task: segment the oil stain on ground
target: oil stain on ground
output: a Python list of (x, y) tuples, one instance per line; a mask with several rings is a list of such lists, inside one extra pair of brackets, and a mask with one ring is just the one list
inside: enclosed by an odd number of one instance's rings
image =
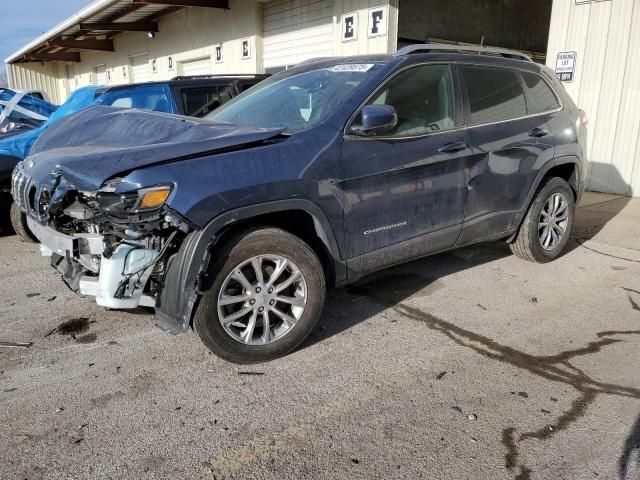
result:
[[(572, 403), (570, 409), (551, 422), (534, 431), (518, 433), (517, 427), (513, 426), (504, 429), (502, 433), (502, 442), (506, 450), (505, 459), (505, 467), (514, 474), (516, 480), (530, 480), (532, 470), (522, 461), (519, 448), (522, 441), (532, 439), (543, 441), (564, 430), (583, 416), (598, 395), (610, 395), (640, 400), (640, 389), (600, 381), (591, 377), (571, 363), (573, 359), (600, 352), (604, 347), (624, 341), (619, 336), (640, 334), (640, 330), (620, 331), (615, 330), (600, 332), (596, 335), (597, 339), (582, 347), (549, 356), (532, 355), (501, 344), (490, 338), (466, 329), (410, 306), (403, 302), (412, 297), (409, 292), (418, 292), (422, 288), (411, 283), (420, 282), (419, 275), (404, 280), (403, 288), (392, 282), (384, 281), (353, 287), (347, 290), (352, 294), (365, 296), (385, 308), (389, 308), (408, 319), (416, 321), (445, 336), (458, 345), (472, 350), (490, 359), (511, 365), (549, 381), (567, 384), (580, 394)], [(640, 294), (634, 289), (623, 288), (628, 294), (632, 310), (640, 312), (640, 307), (630, 294)], [(620, 471), (625, 470), (630, 456), (628, 447), (620, 461)], [(635, 443), (635, 439), (627, 443)], [(423, 286), (426, 279), (422, 278)]]
[(88, 317), (81, 317), (68, 320), (60, 324), (56, 329), (57, 333), (61, 335), (70, 336), (75, 335), (86, 332), (90, 326)]
[(47, 337), (53, 333), (63, 336), (68, 336), (75, 340), (78, 343), (85, 344), (94, 343), (97, 339), (97, 333), (92, 333), (84, 334), (89, 330), (91, 322), (88, 317), (79, 317), (67, 320), (63, 322), (47, 335)]

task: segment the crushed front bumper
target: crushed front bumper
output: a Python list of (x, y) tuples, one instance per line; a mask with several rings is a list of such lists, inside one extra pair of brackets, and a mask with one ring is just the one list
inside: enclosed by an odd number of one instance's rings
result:
[[(61, 256), (67, 256), (68, 251), (72, 257), (82, 254), (101, 255), (104, 251), (104, 241), (102, 235), (96, 234), (77, 234), (73, 236), (67, 235), (57, 231), (50, 227), (41, 225), (27, 215), (27, 223), (30, 230), (46, 249)], [(47, 252), (43, 251), (43, 254)]]
[(41, 243), (41, 255), (51, 257), (51, 264), (61, 273), (63, 279), (70, 289), (81, 295), (96, 297), (97, 305), (117, 309), (131, 309), (140, 306), (155, 306), (155, 298), (142, 293), (152, 271), (158, 252), (139, 246), (127, 244), (120, 244), (105, 257), (105, 241), (102, 235), (85, 233), (70, 235), (59, 232), (48, 226), (44, 226), (27, 216), (27, 223), (30, 230)]

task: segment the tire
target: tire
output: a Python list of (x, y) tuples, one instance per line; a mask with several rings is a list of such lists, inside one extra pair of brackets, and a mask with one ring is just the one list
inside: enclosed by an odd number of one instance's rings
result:
[[(194, 329), (209, 350), (227, 361), (243, 364), (257, 363), (272, 360), (290, 353), (303, 342), (315, 327), (320, 317), (325, 300), (326, 284), (322, 265), (312, 249), (301, 239), (285, 231), (275, 228), (264, 227), (243, 231), (231, 238), (217, 253), (218, 261), (210, 267), (211, 287), (202, 295), (193, 320)], [(248, 300), (224, 306), (217, 305), (222, 294), (227, 299), (237, 296)], [(304, 307), (273, 300), (277, 297), (301, 302), (300, 298), (305, 297)], [(279, 265), (287, 265), (278, 278), (274, 277), (275, 285), (268, 287), (273, 274), (277, 273)], [(228, 319), (249, 308), (249, 313), (238, 320), (229, 324)], [(251, 276), (256, 273), (256, 265), (262, 265), (263, 282)], [(284, 313), (298, 323), (287, 323), (273, 311)], [(279, 294), (275, 291), (293, 279), (297, 280)], [(249, 325), (254, 314), (256, 315), (251, 333)], [(244, 283), (237, 281), (239, 269)], [(265, 312), (270, 328), (265, 329)], [(221, 316), (229, 327), (222, 326)], [(258, 293), (258, 284), (264, 287)], [(263, 313), (258, 313), (258, 308), (263, 308)], [(264, 344), (266, 337), (272, 339)], [(258, 263), (249, 263), (252, 258)]]
[(37, 241), (33, 235), (27, 227), (26, 216), (15, 202), (12, 202), (10, 209), (10, 218), (11, 224), (15, 232), (18, 236), (23, 242), (33, 243), (37, 243)]
[[(560, 178), (554, 177), (548, 179), (539, 189), (518, 231), (516, 238), (510, 245), (511, 251), (520, 258), (531, 262), (544, 263), (554, 260), (562, 254), (569, 240), (575, 217), (575, 199), (574, 194), (568, 183)], [(544, 226), (539, 231), (539, 222), (544, 220), (542, 211), (553, 211), (553, 207), (549, 208), (548, 202), (552, 199), (560, 198), (565, 200), (567, 204), (566, 208), (567, 212), (565, 229), (557, 244), (553, 245), (553, 239), (549, 240), (549, 244), (546, 249), (542, 243), (549, 238), (544, 235)], [(559, 230), (554, 228), (546, 229), (558, 234)], [(558, 218), (564, 217), (564, 209), (558, 214)]]

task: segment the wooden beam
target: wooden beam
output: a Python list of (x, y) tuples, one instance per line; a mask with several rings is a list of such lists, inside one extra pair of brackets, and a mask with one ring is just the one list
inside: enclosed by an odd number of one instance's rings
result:
[(229, 4), (228, 0), (133, 0), (138, 4), (154, 4), (187, 7), (197, 7), (212, 8), (229, 9)]
[(81, 30), (98, 31), (113, 31), (124, 32), (131, 31), (154, 32), (159, 32), (157, 22), (120, 22), (118, 23), (81, 23), (79, 27)]
[(31, 61), (52, 61), (59, 60), (57, 61), (76, 62), (81, 62), (81, 58), (80, 53), (76, 52), (58, 52), (54, 53), (31, 53), (24, 56)]
[(71, 49), (88, 50), (99, 51), (114, 52), (114, 45), (112, 40), (98, 40), (94, 39), (76, 40), (69, 40), (58, 39), (46, 43), (50, 47), (54, 47)]

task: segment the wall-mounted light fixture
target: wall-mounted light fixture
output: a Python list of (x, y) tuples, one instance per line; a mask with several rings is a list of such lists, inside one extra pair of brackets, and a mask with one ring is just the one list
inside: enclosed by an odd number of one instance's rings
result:
[(154, 39), (156, 35), (155, 32), (148, 32), (147, 35), (149, 39)]

